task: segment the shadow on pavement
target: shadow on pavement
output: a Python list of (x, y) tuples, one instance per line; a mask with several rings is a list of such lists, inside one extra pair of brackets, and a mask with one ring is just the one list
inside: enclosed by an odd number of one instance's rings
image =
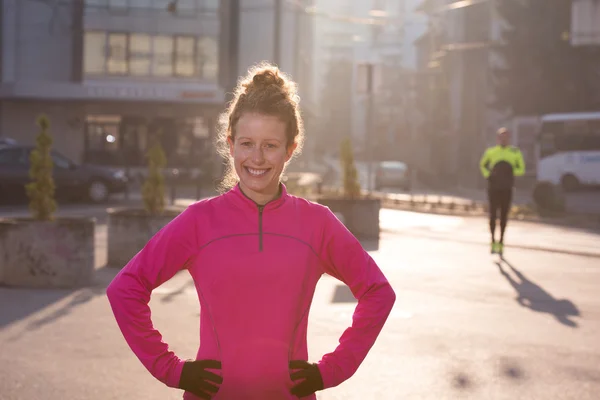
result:
[(193, 280), (190, 279), (189, 281), (182, 285), (176, 290), (172, 292), (170, 292), (166, 295), (161, 298), (161, 302), (166, 303), (172, 302), (176, 297), (180, 295), (185, 293), (188, 288), (195, 288), (195, 284)]
[[(4, 328), (11, 324), (39, 313), (44, 315), (29, 322), (25, 330), (35, 330), (66, 315), (74, 308), (90, 301), (97, 296), (104, 296), (106, 288), (120, 269), (103, 267), (96, 269), (93, 282), (90, 286), (73, 289), (57, 289), (25, 288), (0, 286), (0, 321), (0, 329)], [(49, 313), (43, 313), (44, 310), (68, 298), (69, 301)]]
[[(516, 301), (522, 306), (537, 312), (542, 312), (552, 314), (558, 321), (567, 326), (574, 328), (578, 327), (577, 322), (573, 321), (570, 317), (579, 317), (580, 313), (576, 305), (568, 299), (557, 299), (541, 287), (528, 279), (505, 259), (500, 262), (496, 262), (501, 274), (505, 277), (518, 294)], [(502, 267), (505, 263), (518, 279), (516, 280)]]
[[(508, 379), (514, 383), (518, 383), (527, 379), (527, 377), (524, 371), (515, 360), (511, 360), (507, 358), (504, 358), (499, 361), (499, 369), (497, 372), (500, 378)], [(469, 374), (463, 371), (453, 372), (450, 383), (454, 390), (465, 391), (473, 389), (477, 384), (478, 381), (476, 377), (473, 377)]]
[[(38, 313), (43, 314), (39, 317), (29, 321), (25, 328), (25, 332), (38, 329), (70, 313), (72, 309), (91, 300), (96, 296), (104, 294), (104, 288), (91, 287), (74, 290), (60, 289), (31, 289), (2, 287), (0, 290), (0, 304), (3, 305), (0, 312), (0, 328), (4, 328), (11, 324), (29, 317)], [(48, 313), (42, 312), (57, 303), (61, 302), (69, 297), (69, 301)]]

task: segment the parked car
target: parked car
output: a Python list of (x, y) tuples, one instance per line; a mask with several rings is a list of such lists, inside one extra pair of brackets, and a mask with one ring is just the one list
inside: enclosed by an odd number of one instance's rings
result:
[(399, 187), (406, 191), (410, 191), (411, 183), (410, 171), (406, 163), (398, 161), (385, 161), (379, 163), (376, 168), (375, 183), (375, 189), (378, 190), (389, 187)]
[(14, 139), (6, 137), (0, 137), (0, 146), (11, 145), (16, 145), (19, 143)]
[[(55, 182), (57, 199), (86, 199), (96, 203), (104, 202), (114, 193), (121, 193), (126, 190), (128, 182), (127, 178), (122, 170), (101, 166), (79, 165), (56, 151), (52, 151), (53, 167), (53, 177)], [(19, 145), (0, 145), (0, 200), (7, 199), (20, 199), (26, 197), (25, 185), (30, 182), (29, 171), (30, 166), (29, 157), (35, 146)]]

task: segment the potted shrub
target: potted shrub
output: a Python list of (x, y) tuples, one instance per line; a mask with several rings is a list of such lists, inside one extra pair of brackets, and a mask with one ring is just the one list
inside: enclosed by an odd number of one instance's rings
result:
[(183, 211), (183, 207), (166, 207), (165, 196), (165, 179), (163, 173), (167, 160), (164, 152), (158, 140), (154, 144), (149, 150), (146, 155), (148, 162), (148, 173), (142, 188), (143, 207), (123, 208), (114, 208), (108, 209), (108, 225), (107, 229), (108, 247), (108, 255), (107, 266), (121, 268), (138, 252), (139, 252), (152, 237), (157, 232), (179, 214)]
[(348, 137), (341, 142), (340, 152), (343, 176), (343, 190), (341, 195), (331, 194), (323, 195), (318, 198), (318, 202), (329, 207), (340, 219), (353, 234), (361, 239), (368, 239), (379, 238), (380, 229), (379, 224), (379, 214), (381, 206), (380, 200), (367, 196), (362, 193), (355, 164), (351, 140)]
[(48, 118), (42, 114), (37, 121), (40, 131), (36, 139), (36, 146), (30, 155), (30, 167), (29, 174), (32, 181), (25, 187), (29, 202), (30, 218), (0, 218), (0, 283), (11, 286), (38, 287), (76, 287), (88, 285), (92, 282), (95, 264), (95, 220), (91, 218), (77, 217), (71, 218), (55, 217), (57, 206), (55, 199), (55, 184), (53, 178), (53, 165), (51, 153), (53, 139), (49, 132), (50, 124)]

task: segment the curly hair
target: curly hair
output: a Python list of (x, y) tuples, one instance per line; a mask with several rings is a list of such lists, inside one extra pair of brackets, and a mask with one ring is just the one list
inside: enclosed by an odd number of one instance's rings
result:
[(235, 89), (233, 99), (219, 118), (216, 137), (217, 141), (216, 145), (218, 153), (225, 159), (225, 173), (219, 189), (225, 191), (236, 185), (239, 179), (235, 171), (233, 161), (229, 149), (228, 138), (235, 139), (237, 123), (244, 113), (257, 113), (277, 117), (286, 124), (286, 135), (288, 148), (295, 143), (296, 147), (290, 161), (301, 152), (304, 139), (304, 129), (299, 104), (300, 99), (298, 95), (296, 83), (283, 73), (276, 66), (263, 62), (251, 68), (246, 76), (240, 79)]

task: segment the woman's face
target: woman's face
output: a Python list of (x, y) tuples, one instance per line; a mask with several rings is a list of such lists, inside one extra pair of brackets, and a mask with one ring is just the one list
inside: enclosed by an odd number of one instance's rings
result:
[(287, 146), (286, 131), (286, 124), (277, 117), (254, 113), (245, 113), (239, 119), (236, 126), (234, 139), (229, 138), (230, 152), (233, 158), (235, 170), (240, 180), (240, 185), (245, 194), (259, 204), (263, 204), (271, 200), (278, 194), (280, 177), (286, 162), (291, 158), (296, 145)]

